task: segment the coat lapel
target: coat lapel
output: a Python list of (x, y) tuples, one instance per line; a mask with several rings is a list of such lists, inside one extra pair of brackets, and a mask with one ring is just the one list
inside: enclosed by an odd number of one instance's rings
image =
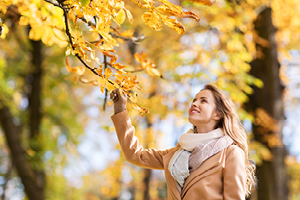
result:
[(168, 169), (169, 162), (171, 159), (173, 155), (179, 148), (179, 146), (175, 151), (168, 153), (170, 154), (165, 155), (163, 159), (164, 163), (165, 175), (168, 186), (173, 194), (172, 196), (175, 196), (177, 200), (179, 200), (181, 199), (179, 190), (177, 188), (176, 181), (172, 176)]
[(185, 181), (184, 185), (182, 189), (181, 196), (184, 195), (187, 190), (196, 182), (200, 179), (210, 174), (209, 172), (213, 172), (214, 171), (213, 168), (217, 166), (222, 163), (223, 163), (225, 157), (225, 153), (226, 149), (225, 149), (221, 151), (209, 158), (200, 165), (199, 168), (192, 172), (190, 175)]

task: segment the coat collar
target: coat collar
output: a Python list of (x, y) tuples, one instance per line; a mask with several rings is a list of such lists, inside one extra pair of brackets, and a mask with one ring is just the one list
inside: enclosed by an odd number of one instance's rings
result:
[(182, 195), (184, 195), (189, 188), (193, 185), (193, 183), (202, 178), (208, 175), (209, 175), (209, 171), (216, 166), (222, 163), (224, 163), (225, 156), (225, 152), (227, 148), (219, 152), (202, 163), (199, 168), (192, 172), (188, 178), (185, 181), (185, 182), (180, 195), (180, 191), (177, 188), (175, 179), (173, 178), (168, 169), (168, 165), (173, 155), (178, 149), (176, 148), (174, 151), (164, 156), (164, 161), (165, 175), (168, 186), (172, 192), (176, 199), (180, 200)]

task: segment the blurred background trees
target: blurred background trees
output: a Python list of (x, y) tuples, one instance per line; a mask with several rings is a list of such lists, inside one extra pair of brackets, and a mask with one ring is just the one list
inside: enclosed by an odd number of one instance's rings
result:
[[(297, 139), (297, 110), (299, 103), (299, 96), (297, 91), (299, 70), (300, 8), (296, 0), (251, 1), (235, 0), (217, 0), (212, 6), (202, 5), (195, 1), (170, 1), (175, 5), (183, 7), (182, 12), (165, 1), (155, 2), (156, 10), (161, 5), (171, 8), (172, 16), (187, 17), (193, 19), (166, 18), (167, 9), (158, 17), (146, 5), (152, 5), (152, 1), (140, 1), (140, 9), (136, 1), (128, 2), (116, 1), (115, 10), (111, 9), (112, 23), (98, 21), (102, 17), (88, 16), (88, 12), (95, 12), (90, 1), (5, 1), (0, 3), (2, 26), (0, 57), (0, 147), (0, 193), (2, 199), (113, 199), (142, 199), (146, 200), (167, 199), (166, 186), (162, 172), (138, 168), (126, 162), (119, 148), (110, 117), (113, 112), (107, 94), (116, 84), (125, 86), (133, 103), (128, 103), (128, 110), (140, 141), (145, 147), (168, 148), (175, 146), (179, 136), (191, 127), (187, 122), (187, 111), (191, 100), (204, 84), (213, 82), (227, 92), (235, 102), (249, 135), (250, 156), (257, 165), (258, 186), (249, 199), (268, 200), (299, 199), (299, 164), (294, 156), (297, 151), (296, 144), (284, 137)], [(65, 25), (65, 11), (69, 12), (69, 23), (72, 45)], [(149, 113), (140, 117), (143, 107), (149, 109)], [(72, 10), (65, 9), (68, 3), (73, 3)], [(180, 21), (185, 28), (185, 34), (177, 34), (183, 30)], [(193, 20), (197, 14), (200, 21)], [(110, 28), (101, 27), (108, 23)], [(211, 1), (202, 1), (208, 5)]]

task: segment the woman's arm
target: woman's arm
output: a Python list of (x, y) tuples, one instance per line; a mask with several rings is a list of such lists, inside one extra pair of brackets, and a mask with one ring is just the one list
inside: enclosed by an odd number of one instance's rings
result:
[(134, 134), (136, 129), (132, 125), (127, 111), (126, 110), (114, 115), (111, 117), (115, 127), (120, 144), (123, 152), (127, 161), (135, 165), (146, 168), (157, 169), (164, 169), (163, 160), (163, 155), (164, 155), (171, 151), (171, 149), (167, 150), (160, 151), (155, 149), (143, 149), (139, 142), (138, 138)]
[(120, 93), (120, 89), (114, 89), (110, 95), (110, 97), (114, 102), (114, 108), (115, 114), (111, 118), (114, 124), (117, 134), (120, 145), (127, 161), (135, 165), (146, 168), (157, 169), (164, 169), (162, 156), (166, 154), (171, 151), (171, 149), (167, 150), (160, 151), (153, 149), (148, 149), (144, 150), (140, 144), (138, 138), (134, 134), (136, 129), (132, 125), (127, 111), (126, 110), (126, 104), (127, 100), (126, 95)]
[(231, 145), (227, 150), (227, 151), (231, 151), (226, 155), (225, 167), (223, 171), (224, 188), (223, 192), (224, 198), (224, 200), (245, 200), (245, 190), (246, 178), (245, 163), (245, 159), (244, 152), (238, 147), (234, 145)]

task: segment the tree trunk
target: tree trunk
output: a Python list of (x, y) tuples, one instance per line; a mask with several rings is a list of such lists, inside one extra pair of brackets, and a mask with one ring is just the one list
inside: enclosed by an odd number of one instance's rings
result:
[(254, 114), (255, 121), (253, 125), (253, 131), (255, 140), (260, 142), (268, 147), (273, 156), (271, 160), (264, 160), (262, 164), (257, 167), (258, 186), (257, 191), (258, 200), (288, 200), (288, 195), (287, 178), (285, 162), (286, 150), (281, 140), (282, 138), (282, 129), (285, 118), (284, 113), (284, 106), (282, 94), (284, 88), (281, 84), (279, 75), (280, 65), (278, 61), (277, 44), (276, 46), (275, 34), (276, 30), (272, 22), (271, 14), (272, 14), (271, 8), (267, 7), (259, 14), (255, 22), (255, 29), (260, 40), (255, 41), (262, 41), (261, 38), (268, 42), (257, 42), (256, 47), (258, 54), (257, 58), (251, 62), (251, 75), (261, 79), (265, 85), (261, 88), (254, 87), (254, 94), (249, 95), (249, 102), (246, 106), (247, 111)]
[(31, 90), (30, 90), (28, 95), (29, 107), (28, 106), (29, 112), (29, 119), (30, 139), (29, 137), (30, 143), (30, 148), (35, 152), (35, 156), (33, 156), (31, 160), (34, 167), (36, 178), (37, 185), (43, 194), (45, 183), (45, 176), (43, 166), (43, 162), (41, 159), (43, 152), (41, 143), (39, 139), (40, 135), (40, 127), (42, 115), (41, 114), (41, 107), (42, 75), (43, 74), (42, 67), (42, 62), (43, 58), (42, 51), (42, 41), (36, 41), (30, 40), (32, 46), (31, 55), (32, 68), (31, 72), (26, 76), (30, 76), (29, 81), (27, 81), (30, 86)]
[(144, 174), (143, 183), (143, 190), (144, 188), (143, 195), (143, 200), (150, 200), (150, 195), (149, 191), (150, 189), (150, 185), (152, 170), (150, 169), (143, 169)]
[[(150, 183), (151, 179), (152, 171), (151, 169), (143, 169), (143, 175), (144, 173), (143, 182), (143, 200), (150, 200)], [(148, 116), (145, 118), (147, 123), (147, 127), (148, 129), (152, 127), (152, 123), (150, 121), (149, 116)], [(145, 135), (146, 141), (145, 139), (146, 143), (145, 148), (149, 148), (148, 143), (150, 141), (149, 137), (151, 136), (147, 134)], [(150, 98), (155, 94), (150, 94), (150, 95), (149, 99)]]
[(33, 170), (30, 164), (26, 158), (25, 152), (21, 145), (20, 137), (20, 133), (17, 128), (13, 123), (13, 117), (8, 107), (2, 102), (0, 102), (0, 122), (4, 132), (7, 142), (8, 146), (10, 150), (13, 162), (21, 179), (25, 189), (27, 195), (30, 200), (43, 200), (44, 198), (43, 194), (38, 188), (36, 182), (36, 178)]
[(29, 158), (22, 146), (20, 129), (13, 123), (13, 117), (7, 105), (6, 107), (5, 101), (0, 101), (0, 122), (4, 132), (14, 165), (15, 166), (23, 184), (29, 200), (43, 200), (44, 196), (45, 176), (43, 168), (42, 155), (42, 147), (38, 138), (40, 134), (41, 112), (41, 90), (42, 68), (42, 46), (41, 41), (30, 41), (32, 45), (31, 58), (31, 65), (32, 67), (26, 77), (28, 92), (28, 98), (29, 104), (28, 108), (29, 112), (28, 121), (28, 125), (24, 125), (29, 128), (30, 133), (29, 144), (31, 149), (35, 152), (34, 156)]

